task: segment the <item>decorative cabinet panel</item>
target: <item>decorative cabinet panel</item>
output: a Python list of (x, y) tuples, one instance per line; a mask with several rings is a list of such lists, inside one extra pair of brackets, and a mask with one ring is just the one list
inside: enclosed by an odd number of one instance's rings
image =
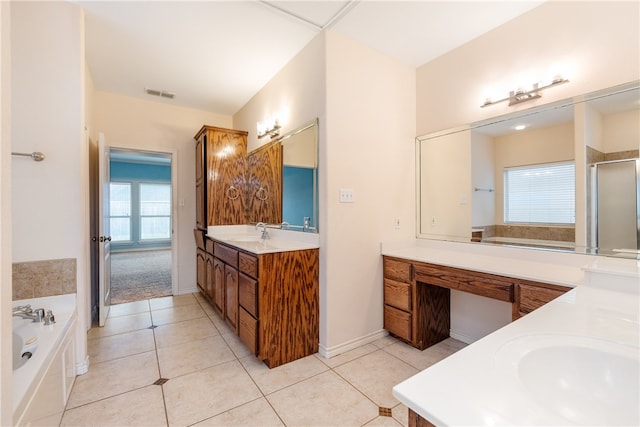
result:
[[(223, 316), (245, 345), (271, 368), (316, 353), (319, 345), (319, 253), (318, 249), (259, 254), (248, 253), (225, 243), (214, 241), (214, 289), (224, 289)], [(212, 300), (217, 307), (217, 297)]]
[(280, 143), (271, 143), (251, 152), (248, 157), (248, 174), (249, 174), (247, 186), (248, 222), (255, 222), (280, 223), (283, 221), (282, 206), (282, 147)]
[(208, 126), (203, 126), (195, 136), (196, 144), (196, 227), (205, 230), (209, 225), (225, 225), (244, 224), (246, 220), (246, 162), (247, 132)]

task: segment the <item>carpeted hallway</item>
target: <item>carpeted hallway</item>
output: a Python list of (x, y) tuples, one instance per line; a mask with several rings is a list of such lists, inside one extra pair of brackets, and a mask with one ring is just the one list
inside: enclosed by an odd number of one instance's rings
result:
[(121, 252), (115, 252), (111, 254), (111, 305), (172, 295), (171, 270), (171, 250), (166, 248), (161, 250)]

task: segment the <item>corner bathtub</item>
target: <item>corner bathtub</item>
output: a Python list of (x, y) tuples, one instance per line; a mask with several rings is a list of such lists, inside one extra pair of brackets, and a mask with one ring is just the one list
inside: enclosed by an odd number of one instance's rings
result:
[(45, 326), (43, 322), (34, 323), (30, 320), (17, 317), (12, 317), (13, 341), (13, 424), (17, 426), (33, 424), (58, 425), (75, 379), (75, 344), (76, 294), (63, 295), (12, 301), (12, 307), (30, 304), (33, 310), (40, 308), (52, 311), (55, 317), (55, 324)]

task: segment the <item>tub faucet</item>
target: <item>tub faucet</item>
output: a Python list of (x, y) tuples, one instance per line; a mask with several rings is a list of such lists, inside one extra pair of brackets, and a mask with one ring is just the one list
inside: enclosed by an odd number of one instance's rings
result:
[(263, 222), (258, 222), (255, 227), (257, 230), (259, 227), (263, 227), (263, 229), (261, 235), (261, 239), (265, 240), (270, 238), (267, 230), (267, 224)]
[(24, 306), (18, 306), (13, 308), (12, 312), (12, 316), (20, 317), (26, 319), (30, 319), (34, 322), (42, 322), (45, 314), (42, 308), (34, 310), (31, 307), (31, 305), (26, 305)]

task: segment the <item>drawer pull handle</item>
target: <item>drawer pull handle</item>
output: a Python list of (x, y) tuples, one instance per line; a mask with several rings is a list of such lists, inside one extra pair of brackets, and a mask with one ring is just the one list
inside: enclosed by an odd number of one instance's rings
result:
[(267, 200), (269, 196), (267, 191), (264, 187), (260, 187), (258, 191), (256, 192), (255, 197), (260, 200), (263, 201)]
[(240, 192), (237, 188), (232, 185), (227, 189), (226, 194), (227, 198), (231, 200), (235, 200), (239, 198), (240, 194)]

